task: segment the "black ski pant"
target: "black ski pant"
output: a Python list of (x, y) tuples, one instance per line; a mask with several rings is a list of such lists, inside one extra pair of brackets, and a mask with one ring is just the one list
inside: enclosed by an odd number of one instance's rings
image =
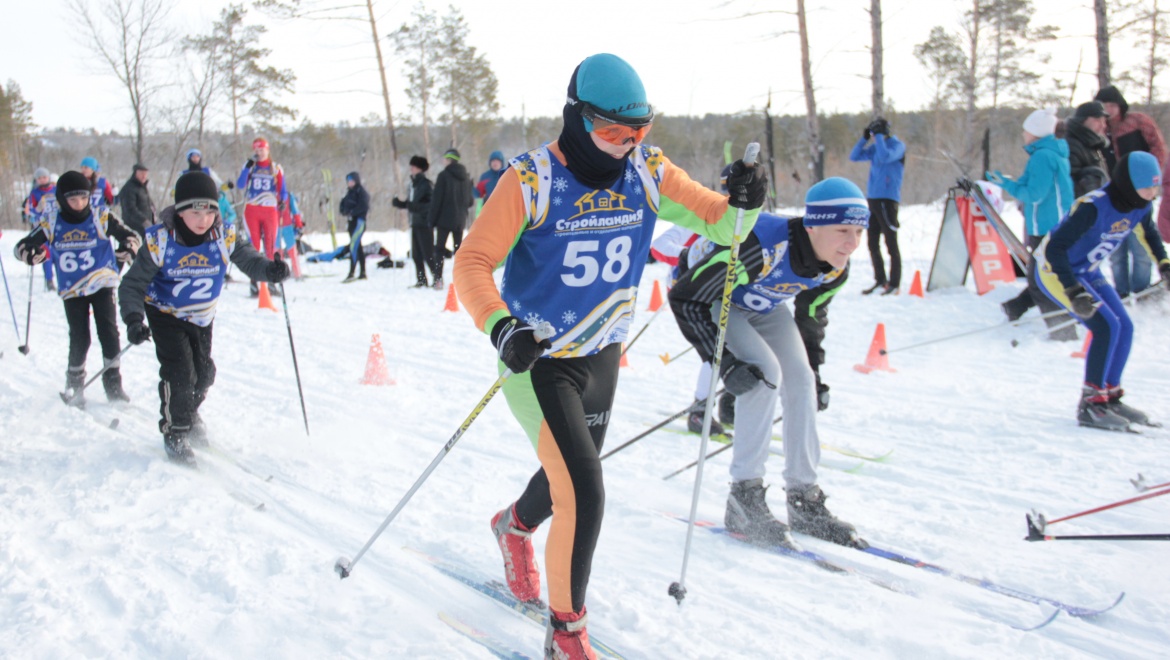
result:
[[(868, 246), (874, 270), (875, 283), (879, 285), (889, 284), (894, 287), (900, 287), (902, 265), (898, 243), (897, 234), (899, 228), (898, 215), (899, 202), (889, 199), (867, 199), (871, 214), (867, 231), (868, 235)], [(880, 249), (880, 243), (884, 236), (890, 263), (889, 277), (886, 275), (884, 262)]]
[(438, 277), (442, 277), (444, 259), (446, 248), (447, 239), (450, 235), (453, 240), (453, 252), (459, 250), (464, 232), (463, 228), (452, 229), (437, 227), (435, 230), (436, 238), (434, 248), (434, 260)]
[(68, 323), (70, 343), (69, 347), (68, 368), (71, 373), (84, 375), (86, 358), (91, 342), (89, 318), (91, 307), (98, 337), (106, 363), (115, 359), (120, 351), (120, 339), (118, 327), (114, 288), (104, 288), (93, 294), (63, 300), (66, 318)]
[(201, 327), (160, 311), (151, 305), (146, 305), (146, 313), (160, 366), (160, 429), (164, 434), (170, 431), (186, 431), (190, 429), (198, 410), (215, 379), (216, 367), (211, 357), (212, 339), (212, 325)]
[[(1036, 259), (1029, 259), (1026, 275), (1028, 284), (1027, 288), (1014, 298), (1004, 303), (1003, 307), (1010, 317), (1018, 318), (1022, 316), (1033, 307), (1039, 307), (1041, 313), (1046, 314), (1060, 310), (1061, 306), (1050, 299), (1038, 286), (1036, 276)], [(1050, 339), (1066, 341), (1075, 341), (1077, 337), (1075, 327), (1067, 324), (1066, 327), (1050, 334)], [(1033, 252), (1043, 240), (1044, 236), (1027, 235), (1026, 245), (1029, 253)], [(1066, 324), (1071, 317), (1066, 315), (1057, 315), (1056, 317), (1044, 319), (1048, 327)]]
[(552, 517), (546, 548), (545, 564), (550, 608), (558, 612), (580, 612), (584, 607), (592, 560), (604, 513), (605, 493), (599, 456), (607, 429), (617, 383), (621, 344), (611, 344), (596, 354), (577, 358), (541, 358), (531, 371), (510, 377), (504, 387), (510, 407), (535, 444), (541, 465), (516, 503), (515, 510), (519, 522), (530, 529)]
[(415, 266), (417, 283), (421, 285), (427, 285), (426, 267), (430, 268), (433, 278), (437, 281), (441, 279), (442, 275), (441, 267), (437, 267), (434, 258), (434, 233), (430, 227), (422, 226), (411, 226), (411, 238), (412, 244), (411, 253)]

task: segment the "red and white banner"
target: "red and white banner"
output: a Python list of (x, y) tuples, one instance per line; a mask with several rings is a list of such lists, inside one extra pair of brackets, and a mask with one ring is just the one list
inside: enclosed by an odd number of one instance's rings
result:
[(1005, 282), (1014, 282), (1016, 278), (1010, 253), (989, 220), (985, 217), (978, 205), (965, 195), (960, 195), (955, 200), (962, 224), (978, 294), (982, 295), (992, 290), (994, 281)]

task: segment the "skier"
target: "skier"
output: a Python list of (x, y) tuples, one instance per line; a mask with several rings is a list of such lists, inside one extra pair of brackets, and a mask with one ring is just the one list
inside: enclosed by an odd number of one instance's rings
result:
[(1045, 238), (1035, 252), (1040, 286), (1050, 298), (1073, 313), (1093, 335), (1085, 361), (1085, 378), (1077, 416), (1079, 425), (1110, 430), (1127, 430), (1131, 424), (1151, 425), (1146, 414), (1122, 402), (1121, 376), (1129, 356), (1134, 326), (1119, 296), (1100, 271), (1101, 265), (1135, 233), (1157, 260), (1163, 284), (1170, 289), (1170, 260), (1156, 229), (1151, 203), (1161, 188), (1161, 168), (1156, 158), (1145, 151), (1133, 151), (1118, 161), (1109, 184), (1078, 199), (1070, 212)]
[(410, 288), (425, 288), (429, 286), (425, 268), (430, 267), (434, 281), (442, 280), (442, 271), (436, 268), (434, 257), (434, 236), (433, 229), (428, 223), (428, 213), (432, 198), (433, 185), (426, 177), (426, 172), (429, 168), (429, 163), (424, 156), (415, 155), (410, 158), (410, 186), (406, 200), (401, 200), (396, 197), (392, 199), (392, 205), (396, 208), (409, 210), (411, 233), (411, 254), (416, 268), (416, 284)]
[[(647, 258), (656, 218), (682, 225), (725, 244), (731, 242), (738, 208), (744, 210), (744, 227), (751, 228), (767, 193), (763, 174), (739, 164), (730, 182), (731, 200), (694, 182), (656, 148), (641, 145), (655, 118), (639, 76), (627, 62), (611, 54), (597, 54), (584, 59), (571, 75), (560, 138), (513, 159), (455, 257), (454, 280), (457, 292), (479, 328), (489, 334), (500, 359), (499, 369), (515, 373), (502, 385), (507, 402), (532, 444), (542, 465), (518, 500), (493, 516), (490, 523), (503, 556), (507, 583), (516, 597), (527, 602), (540, 596), (540, 578), (531, 540), (532, 531), (552, 516), (546, 553), (550, 616), (545, 643), (545, 657), (594, 658), (586, 628), (585, 595), (604, 508), (604, 491), (599, 454), (608, 424), (617, 380), (622, 341), (627, 337), (636, 288)], [(497, 290), (492, 272), (504, 262), (503, 290)], [(552, 336), (537, 338), (536, 327), (544, 327)]]
[(204, 164), (203, 157), (201, 150), (197, 148), (191, 148), (186, 154), (188, 168), (183, 172), (190, 171), (201, 171), (211, 176), (217, 187), (222, 186), (223, 182), (214, 170)]
[[(34, 173), (34, 187), (25, 203), (25, 215), (33, 229), (39, 228), (42, 217), (46, 217), (51, 220), (56, 214), (58, 208), (54, 192), (55, 184), (49, 171), (43, 167), (38, 167)], [(50, 257), (46, 256), (42, 266), (45, 280), (45, 290), (50, 291), (55, 290), (53, 275), (53, 265)]]
[[(453, 256), (453, 252), (459, 249), (464, 235), (469, 209), (474, 203), (473, 188), (468, 171), (460, 161), (460, 155), (458, 149), (450, 148), (443, 154), (447, 164), (441, 172), (437, 175), (427, 218), (428, 224), (435, 229), (436, 236), (434, 250), (435, 269), (439, 274), (433, 285), (435, 289), (443, 289), (442, 277), (444, 258)], [(448, 235), (452, 237), (453, 245), (452, 252), (446, 249)]]
[[(898, 213), (904, 170), (906, 146), (901, 140), (891, 134), (890, 124), (885, 118), (877, 117), (863, 130), (863, 136), (855, 145), (850, 155), (850, 160), (855, 162), (872, 161), (866, 190), (872, 218), (868, 228), (868, 247), (874, 268), (875, 284), (862, 292), (868, 295), (881, 288), (881, 295), (896, 295), (900, 292), (901, 260), (897, 234), (899, 228)], [(880, 249), (881, 240), (884, 235), (890, 262), (889, 276), (887, 277)], [(866, 146), (872, 137), (873, 145)]]
[(297, 244), (303, 232), (304, 224), (296, 195), (290, 191), (288, 197), (288, 203), (282, 206), (280, 212), (280, 224), (278, 236), (278, 249), (290, 265), (295, 278), (300, 279), (300, 272)]
[[(263, 244), (264, 255), (269, 259), (273, 259), (278, 223), (278, 206), (287, 203), (288, 195), (282, 168), (272, 160), (268, 141), (262, 137), (256, 137), (252, 143), (253, 155), (245, 163), (236, 182), (236, 186), (245, 192), (244, 219), (252, 244), (258, 251)], [(257, 284), (255, 280), (251, 284), (253, 297), (259, 294)]]
[(91, 185), (91, 205), (96, 212), (108, 210), (114, 203), (115, 198), (111, 186), (104, 176), (99, 176), (100, 165), (94, 157), (86, 157), (80, 163), (79, 172), (89, 180)]
[[(812, 186), (806, 194), (804, 218), (787, 219), (764, 213), (741, 246), (720, 371), (726, 390), (736, 396), (736, 432), (731, 469), (732, 483), (725, 514), (725, 527), (759, 544), (795, 546), (787, 526), (773, 517), (766, 502), (763, 481), (779, 385), (784, 415), (783, 430), (788, 517), (792, 530), (844, 545), (859, 545), (854, 526), (835, 518), (824, 506), (826, 497), (816, 481), (820, 447), (814, 415), (829, 405), (829, 387), (821, 382), (818, 368), (824, 361), (823, 341), (828, 305), (849, 276), (849, 256), (858, 246), (871, 218), (867, 201), (857, 186), (844, 178), (831, 178)], [(706, 362), (714, 358), (719, 308), (730, 251), (716, 250), (693, 266), (669, 292), (669, 300), (683, 334)], [(793, 312), (782, 303), (795, 298)]]
[(289, 267), (279, 259), (270, 262), (244, 241), (238, 240), (233, 226), (223, 224), (219, 216), (216, 185), (210, 176), (199, 171), (183, 173), (175, 186), (175, 204), (160, 212), (160, 223), (148, 228), (145, 241), (119, 289), (120, 312), (130, 341), (137, 345), (153, 338), (160, 367), (160, 430), (164, 435), (164, 447), (171, 461), (192, 466), (196, 464), (192, 446), (207, 447), (206, 429), (198, 411), (214, 381), (216, 370), (210, 353), (216, 304), (221, 292), (229, 259), (253, 279), (279, 283), (289, 276)]
[[(350, 266), (348, 275), (342, 283), (350, 283), (356, 279), (367, 280), (365, 257), (361, 242), (366, 226), (366, 219), (369, 212), (370, 196), (362, 185), (360, 175), (356, 170), (346, 175), (348, 190), (345, 196), (339, 204), (339, 210), (342, 215), (349, 217), (347, 228), (350, 237), (349, 248)], [(360, 263), (360, 276), (355, 279), (355, 270)]]
[[(117, 260), (124, 256), (131, 259), (141, 244), (139, 237), (107, 209), (99, 209), (91, 205), (91, 180), (79, 172), (69, 170), (59, 180), (54, 194), (57, 204), (53, 213), (40, 215), (39, 226), (15, 245), (17, 259), (31, 265), (52, 259), (69, 328), (69, 350), (66, 390), (75, 406), (84, 407), (84, 399), (81, 389), (86, 377), (86, 356), (91, 343), (89, 319), (92, 310), (106, 370), (101, 377), (108, 401), (130, 401), (123, 389), (118, 361), (120, 346), (114, 291), (119, 281)], [(120, 243), (116, 255), (111, 243), (111, 237)]]

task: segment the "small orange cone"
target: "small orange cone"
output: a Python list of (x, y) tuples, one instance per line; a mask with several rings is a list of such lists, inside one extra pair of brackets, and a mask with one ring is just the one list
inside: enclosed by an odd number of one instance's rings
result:
[(1081, 350), (1072, 352), (1069, 357), (1078, 358), (1086, 358), (1092, 338), (1092, 333), (1087, 331), (1084, 343)]
[(460, 311), (454, 286), (452, 282), (448, 287), (447, 297), (444, 311), (456, 312)]
[(664, 301), (659, 281), (655, 279), (649, 305), (646, 311), (657, 312), (662, 306)]
[(258, 286), (259, 293), (258, 306), (259, 309), (267, 309), (273, 311), (279, 311), (273, 302), (269, 291), (267, 282), (260, 282)]
[(867, 374), (875, 370), (881, 370), (891, 372), (897, 371), (889, 366), (886, 344), (885, 328), (883, 323), (878, 323), (876, 329), (872, 342), (864, 364), (858, 364), (854, 366), (855, 370)]
[(920, 270), (916, 270), (908, 295), (924, 298), (923, 286), (922, 283)]
[(619, 367), (630, 367), (626, 354), (626, 347), (623, 342), (622, 350)]
[(373, 334), (371, 342), (365, 372), (360, 384), (381, 386), (388, 385), (395, 385), (396, 383), (389, 373), (380, 339), (380, 334)]

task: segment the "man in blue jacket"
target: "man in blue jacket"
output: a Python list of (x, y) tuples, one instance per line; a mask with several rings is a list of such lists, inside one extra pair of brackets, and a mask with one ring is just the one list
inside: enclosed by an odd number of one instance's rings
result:
[[(1018, 179), (1010, 179), (997, 170), (987, 173), (987, 179), (1003, 188), (1023, 205), (1028, 249), (1033, 250), (1070, 210), (1074, 197), (1070, 168), (1068, 142), (1054, 136), (1057, 120), (1054, 110), (1042, 109), (1030, 114), (1023, 124), (1024, 149), (1030, 156), (1023, 173)], [(1028, 288), (1015, 298), (1003, 304), (1002, 308), (1010, 320), (1016, 320), (1034, 306), (1038, 306), (1043, 314), (1060, 309), (1036, 286), (1034, 264), (1029, 263)], [(1076, 341), (1075, 329), (1067, 326), (1051, 335), (1052, 339)], [(1050, 327), (1065, 324), (1066, 317), (1046, 319)]]
[[(896, 294), (900, 291), (901, 261), (897, 239), (900, 192), (903, 179), (905, 156), (905, 144), (890, 133), (889, 121), (879, 116), (865, 128), (862, 137), (854, 147), (850, 155), (850, 160), (855, 162), (872, 161), (867, 187), (867, 199), (871, 214), (868, 230), (868, 246), (874, 268), (875, 284), (862, 292), (867, 295), (881, 289), (881, 295)], [(880, 242), (884, 235), (891, 268), (887, 277), (880, 249)]]

